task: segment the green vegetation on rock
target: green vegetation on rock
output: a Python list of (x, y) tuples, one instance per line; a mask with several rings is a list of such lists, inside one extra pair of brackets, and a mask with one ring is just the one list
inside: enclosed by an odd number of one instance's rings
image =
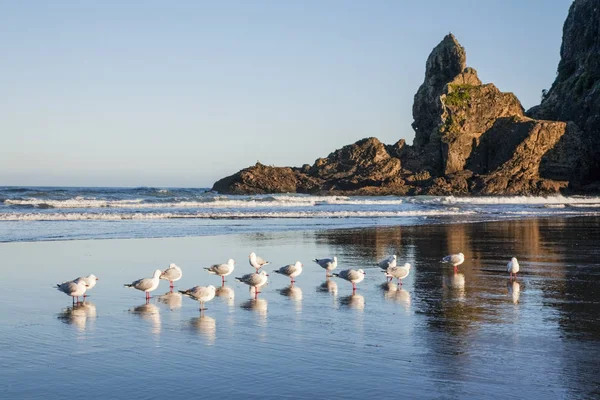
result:
[(475, 86), (467, 84), (450, 84), (449, 87), (449, 92), (446, 96), (444, 102), (447, 106), (459, 107), (466, 106), (471, 98), (470, 91)]

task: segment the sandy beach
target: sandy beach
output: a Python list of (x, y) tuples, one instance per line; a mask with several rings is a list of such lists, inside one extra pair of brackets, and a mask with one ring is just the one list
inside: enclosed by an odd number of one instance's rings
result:
[[(600, 272), (600, 218), (558, 218), (464, 224), (279, 232), (179, 238), (0, 243), (4, 266), (0, 271), (3, 292), (0, 297), (2, 369), (2, 398), (57, 399), (80, 390), (85, 398), (226, 398), (395, 398), (399, 396), (430, 398), (588, 398), (600, 395), (599, 362), (600, 308), (598, 276)], [(174, 261), (183, 269), (183, 278), (176, 283), (176, 290), (199, 285), (220, 285), (220, 278), (209, 275), (201, 268), (231, 258), (236, 260), (236, 269), (202, 317), (198, 311), (198, 302), (169, 293), (168, 282), (163, 281), (147, 306), (142, 293), (122, 286)], [(253, 250), (273, 262), (268, 271), (300, 259), (305, 269), (291, 289), (288, 278), (274, 274), (256, 302), (247, 287), (232, 278), (251, 271), (247, 255)], [(70, 298), (52, 288), (53, 284), (91, 272), (101, 278), (84, 305), (72, 308)], [(341, 268), (363, 268), (367, 274), (354, 296), (349, 282), (334, 278), (326, 282), (324, 270), (310, 260), (336, 255)], [(402, 287), (387, 284), (375, 261), (395, 252), (400, 262), (411, 262), (414, 268)], [(457, 274), (438, 262), (443, 255), (461, 250), (467, 258)], [(518, 257), (522, 270), (515, 284), (509, 281), (505, 266), (512, 255)]]

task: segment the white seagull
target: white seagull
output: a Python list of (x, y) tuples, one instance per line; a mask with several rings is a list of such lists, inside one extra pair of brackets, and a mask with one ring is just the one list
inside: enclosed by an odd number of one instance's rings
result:
[(398, 285), (401, 286), (402, 284), (402, 279), (406, 278), (410, 274), (411, 265), (410, 263), (406, 263), (402, 266), (389, 267), (385, 272), (386, 277), (389, 278), (390, 282), (395, 278), (399, 279), (398, 280)]
[(263, 286), (267, 283), (268, 279), (268, 275), (266, 271), (262, 271), (259, 273), (255, 273), (247, 274), (241, 277), (235, 277), (236, 281), (246, 284), (255, 290), (255, 297), (260, 293), (259, 288)]
[(385, 271), (386, 270), (391, 267), (395, 267), (397, 264), (397, 257), (396, 255), (392, 255), (378, 263), (379, 267)]
[(215, 264), (209, 267), (203, 268), (208, 271), (208, 273), (217, 275), (222, 277), (222, 285), (224, 285), (225, 280), (225, 276), (229, 275), (233, 272), (234, 268), (235, 261), (232, 259), (228, 259), (227, 263), (223, 264)]
[(353, 292), (356, 291), (356, 284), (364, 280), (366, 273), (361, 269), (356, 270), (350, 269), (346, 269), (348, 270), (343, 270), (338, 273), (333, 274), (334, 277), (339, 277), (352, 283), (353, 287)]
[(295, 264), (292, 264), (284, 266), (277, 270), (273, 271), (275, 273), (284, 275), (289, 277), (292, 283), (296, 282), (295, 281), (295, 277), (299, 276), (302, 272), (302, 268), (303, 266), (301, 262), (296, 260)]
[(516, 276), (520, 269), (520, 266), (518, 260), (514, 257), (508, 262), (507, 267), (507, 272), (509, 272), (510, 276), (511, 280), (512, 279), (514, 274), (514, 279), (516, 279)]
[(326, 277), (330, 277), (331, 276), (329, 272), (337, 268), (337, 257), (335, 256), (332, 258), (316, 259), (312, 260), (326, 270)]
[(164, 280), (168, 280), (170, 284), (170, 285), (171, 290), (174, 286), (173, 282), (180, 280), (182, 276), (182, 271), (180, 267), (173, 263), (171, 263), (168, 268), (161, 273), (160, 278)]
[(205, 286), (196, 286), (188, 290), (180, 291), (182, 294), (187, 296), (200, 302), (200, 312), (207, 310), (204, 307), (204, 303), (210, 301), (215, 297), (216, 293), (216, 289), (213, 285)]
[(452, 254), (444, 257), (440, 262), (445, 263), (453, 265), (455, 272), (457, 271), (457, 266), (461, 265), (464, 262), (465, 258), (463, 253), (460, 253), (456, 254)]
[(96, 284), (99, 279), (93, 274), (88, 275), (90, 276), (84, 277), (80, 277), (74, 280), (73, 282), (77, 283), (80, 281), (84, 281), (87, 286), (86, 292), (83, 296), (84, 298), (87, 297), (87, 291), (95, 287)]
[(257, 273), (258, 273), (261, 268), (266, 265), (270, 264), (270, 262), (266, 261), (262, 258), (258, 256), (253, 252), (249, 254), (249, 262), (251, 266), (255, 268)]
[(79, 303), (79, 297), (85, 294), (87, 288), (87, 284), (82, 280), (78, 282), (70, 281), (57, 284), (56, 289), (72, 297), (74, 303), (75, 303), (75, 299), (77, 296), (77, 303)]
[(155, 270), (152, 278), (143, 278), (135, 281), (130, 284), (125, 284), (124, 287), (134, 288), (141, 291), (144, 291), (146, 295), (146, 300), (150, 299), (150, 292), (151, 292), (158, 288), (161, 274), (162, 273), (160, 269)]

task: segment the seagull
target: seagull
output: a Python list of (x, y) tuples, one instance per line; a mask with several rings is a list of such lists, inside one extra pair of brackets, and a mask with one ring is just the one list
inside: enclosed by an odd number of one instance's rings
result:
[(152, 278), (143, 278), (135, 281), (130, 284), (126, 284), (123, 286), (137, 289), (146, 293), (146, 300), (150, 300), (150, 293), (159, 287), (160, 277), (162, 273), (159, 269), (155, 269), (154, 273)]
[(313, 261), (319, 265), (326, 270), (326, 277), (330, 277), (329, 271), (330, 271), (334, 270), (337, 266), (337, 257), (335, 256), (334, 255), (333, 259), (329, 258), (321, 259), (314, 259)]
[(249, 254), (249, 262), (251, 266), (255, 268), (257, 273), (263, 266), (270, 264), (270, 262), (266, 261), (262, 258), (258, 256), (253, 252)]
[(84, 298), (87, 297), (87, 291), (88, 291), (94, 287), (99, 279), (93, 274), (88, 275), (90, 276), (84, 277), (80, 277), (74, 280), (72, 281), (76, 283), (80, 281), (84, 281), (87, 286), (86, 292), (83, 296)]
[(168, 269), (164, 270), (160, 276), (160, 279), (167, 280), (170, 282), (170, 288), (172, 289), (174, 286), (173, 282), (180, 280), (182, 276), (182, 271), (180, 267), (173, 263), (171, 263)]
[(295, 283), (295, 277), (299, 276), (302, 272), (302, 268), (303, 266), (301, 262), (296, 260), (295, 264), (292, 264), (281, 267), (279, 270), (272, 271), (275, 273), (281, 274), (287, 276), (291, 279), (291, 283)]
[(356, 270), (350, 269), (346, 269), (348, 270), (343, 270), (338, 273), (333, 274), (334, 277), (339, 277), (352, 283), (353, 287), (353, 292), (356, 291), (356, 283), (359, 283), (364, 280), (366, 273), (361, 269)]
[(188, 290), (180, 291), (180, 293), (187, 296), (200, 302), (200, 310), (201, 312), (205, 310), (204, 306), (204, 302), (208, 302), (214, 298), (216, 293), (216, 289), (213, 285), (205, 286), (196, 286)]
[(203, 268), (208, 271), (208, 273), (217, 275), (221, 276), (222, 280), (222, 286), (225, 282), (225, 276), (229, 275), (233, 272), (234, 268), (235, 261), (232, 259), (228, 259), (227, 263), (223, 264), (215, 264), (209, 267)]
[(78, 282), (69, 281), (57, 284), (55, 287), (60, 291), (72, 297), (74, 305), (75, 303), (75, 297), (77, 297), (77, 303), (79, 303), (79, 297), (85, 294), (87, 288), (87, 284), (82, 280)]
[(513, 275), (514, 273), (514, 278), (516, 281), (516, 274), (519, 272), (520, 268), (517, 258), (514, 257), (508, 262), (507, 267), (507, 271), (508, 271), (510, 275), (510, 279), (513, 279)]
[(255, 297), (260, 293), (259, 288), (267, 283), (268, 277), (269, 276), (266, 271), (262, 271), (259, 273), (255, 273), (247, 274), (241, 277), (235, 277), (236, 281), (246, 284), (255, 289)]
[(452, 264), (456, 273), (457, 270), (457, 266), (461, 265), (464, 262), (465, 258), (463, 253), (459, 253), (457, 254), (452, 254), (444, 257), (441, 261), (443, 263)]
[(392, 255), (378, 263), (379, 267), (385, 271), (386, 270), (390, 267), (395, 267), (397, 264), (397, 257), (396, 255)]
[(398, 278), (398, 285), (401, 286), (402, 284), (402, 280), (408, 276), (410, 272), (411, 264), (406, 262), (402, 267), (398, 266), (390, 267), (384, 272), (391, 282), (394, 278)]

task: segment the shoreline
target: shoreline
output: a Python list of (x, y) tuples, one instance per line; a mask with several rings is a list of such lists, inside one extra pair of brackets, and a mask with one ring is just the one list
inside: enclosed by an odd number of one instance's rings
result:
[[(209, 234), (199, 235), (181, 235), (159, 236), (129, 237), (98, 237), (66, 239), (60, 238), (55, 239), (27, 240), (0, 241), (0, 245), (4, 245), (16, 243), (53, 243), (62, 242), (66, 243), (73, 242), (124, 240), (138, 241), (147, 239), (154, 240), (215, 237), (230, 236), (242, 236), (256, 234), (299, 233), (305, 232), (350, 231), (371, 230), (376, 229), (413, 228), (433, 226), (444, 227), (451, 227), (455, 226), (497, 223), (507, 223), (519, 221), (528, 221), (537, 220), (542, 221), (565, 220), (582, 220), (592, 218), (600, 220), (600, 215), (578, 215), (566, 215), (544, 216), (534, 215), (516, 216), (513, 218), (503, 218), (468, 221), (464, 220), (452, 222), (453, 221), (432, 221), (428, 223), (408, 224), (378, 224), (347, 226), (336, 226), (326, 227), (322, 225), (317, 225), (310, 227), (302, 227), (292, 228), (283, 226), (278, 229), (265, 231), (260, 230), (235, 232), (234, 231), (224, 232), (214, 232)], [(41, 221), (45, 223), (52, 223), (49, 221)], [(260, 219), (251, 219), (252, 222)], [(93, 223), (98, 221), (88, 221)]]
[[(315, 225), (310, 227), (302, 226), (281, 226), (276, 229), (263, 231), (259, 230), (251, 231), (232, 231), (214, 232), (203, 234), (176, 235), (133, 237), (96, 237), (76, 238), (66, 239), (62, 238), (28, 239), (5, 241), (0, 240), (0, 245), (16, 243), (60, 242), (122, 240), (167, 239), (190, 238), (215, 237), (238, 235), (247, 235), (256, 233), (265, 234), (270, 234), (296, 232), (339, 231), (355, 230), (405, 228), (412, 227), (469, 225), (534, 220), (548, 220), (600, 218), (600, 215), (594, 214), (587, 215), (583, 214), (569, 215), (562, 214), (553, 216), (543, 215), (527, 215), (502, 218), (475, 220), (446, 221), (441, 218), (437, 220), (420, 217), (424, 220), (428, 219), (427, 223), (389, 223), (361, 225), (333, 226), (327, 227), (323, 225)], [(308, 217), (306, 218), (281, 218), (292, 220), (322, 220), (317, 218)], [(53, 223), (57, 221), (18, 221), (21, 222)], [(252, 218), (246, 220), (255, 222), (261, 220), (261, 218)], [(127, 221), (106, 221), (112, 223), (127, 223)], [(105, 221), (83, 221), (91, 223), (103, 222)], [(151, 224), (161, 220), (146, 221)], [(369, 217), (359, 218), (366, 219)]]

